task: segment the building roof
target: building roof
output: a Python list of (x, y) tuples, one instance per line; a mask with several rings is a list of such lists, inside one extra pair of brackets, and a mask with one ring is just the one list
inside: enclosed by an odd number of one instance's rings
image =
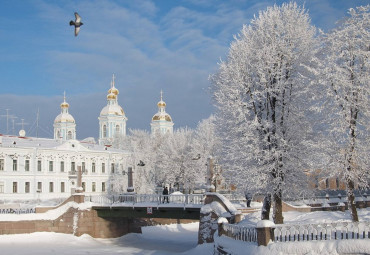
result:
[(75, 140), (70, 140), (62, 142), (54, 139), (44, 138), (28, 137), (24, 137), (12, 136), (0, 134), (0, 147), (19, 148), (38, 148), (45, 149), (64, 150), (86, 152), (103, 152), (126, 153), (130, 152), (127, 150), (122, 150), (93, 143)]

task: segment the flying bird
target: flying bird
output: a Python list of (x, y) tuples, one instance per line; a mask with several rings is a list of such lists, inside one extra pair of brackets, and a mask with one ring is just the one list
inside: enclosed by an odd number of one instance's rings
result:
[(70, 26), (74, 25), (75, 27), (75, 36), (77, 36), (80, 30), (80, 26), (84, 24), (81, 22), (81, 18), (77, 12), (74, 13), (75, 17), (75, 21), (71, 20), (69, 24), (70, 24)]
[(136, 165), (141, 166), (145, 166), (145, 163), (141, 160), (138, 161), (140, 162)]

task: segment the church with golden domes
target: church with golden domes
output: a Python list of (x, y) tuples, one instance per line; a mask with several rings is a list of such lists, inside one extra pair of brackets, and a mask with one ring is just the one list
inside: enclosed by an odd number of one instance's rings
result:
[[(99, 137), (98, 141), (99, 145), (112, 145), (114, 138), (118, 136), (126, 136), (126, 126), (127, 118), (123, 109), (118, 103), (119, 90), (115, 86), (115, 77), (113, 73), (111, 84), (107, 96), (107, 105), (103, 107), (98, 118), (99, 122)], [(76, 139), (76, 123), (74, 118), (68, 111), (69, 105), (66, 101), (65, 93), (64, 95), (64, 100), (60, 106), (62, 112), (55, 118), (54, 125), (54, 139), (65, 141), (73, 139)], [(160, 93), (160, 100), (157, 104), (158, 108), (158, 112), (153, 116), (150, 124), (151, 126), (151, 133), (153, 134), (157, 133), (164, 134), (168, 133), (172, 134), (174, 124), (170, 115), (166, 111), (166, 104), (163, 100), (163, 90)]]
[[(76, 121), (69, 111), (70, 107), (66, 100), (66, 94), (60, 106), (61, 111), (54, 121), (54, 138), (27, 137), (23, 129), (18, 136), (13, 136), (0, 134), (0, 200), (5, 199), (42, 199), (65, 198), (76, 191), (77, 185), (77, 168), (80, 167), (82, 171), (82, 187), (85, 195), (95, 195), (111, 193), (115, 194), (124, 192), (129, 188), (126, 174), (129, 167), (135, 166), (138, 162), (134, 162), (130, 151), (112, 148), (112, 141), (117, 136), (126, 136), (126, 126), (127, 118), (123, 109), (118, 103), (119, 92), (115, 85), (115, 79), (114, 74), (107, 95), (107, 105), (103, 107), (98, 118), (99, 122), (99, 140), (97, 144), (94, 139), (76, 140)], [(151, 118), (151, 130), (153, 134), (159, 132), (163, 134), (173, 132), (173, 122), (171, 117), (165, 110), (166, 104), (163, 100), (163, 92), (157, 105), (159, 111)]]

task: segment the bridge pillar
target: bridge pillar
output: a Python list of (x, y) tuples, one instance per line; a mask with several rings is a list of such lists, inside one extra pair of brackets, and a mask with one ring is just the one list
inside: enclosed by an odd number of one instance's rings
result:
[(225, 217), (225, 215), (229, 215), (229, 217), (226, 217), (228, 222), (233, 223), (240, 221), (241, 217), (240, 213), (236, 210), (234, 206), (222, 195), (217, 193), (207, 193), (205, 200), (205, 205), (201, 208), (200, 215), (198, 237), (198, 244), (207, 243), (214, 243), (214, 234), (219, 226), (218, 221), (220, 217)]

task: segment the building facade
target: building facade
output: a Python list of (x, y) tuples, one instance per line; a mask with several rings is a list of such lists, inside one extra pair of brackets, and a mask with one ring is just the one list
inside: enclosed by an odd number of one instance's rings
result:
[[(130, 154), (128, 151), (116, 150), (115, 149), (90, 143), (86, 143), (71, 139), (67, 141), (63, 141), (54, 139), (8, 136), (0, 135), (0, 200), (19, 199), (47, 199), (68, 197), (73, 194), (77, 186), (77, 168), (81, 165), (82, 175), (82, 188), (87, 195), (121, 192), (127, 187), (127, 178), (123, 177), (127, 171)], [(120, 188), (122, 191), (117, 189), (117, 180), (120, 180)]]

